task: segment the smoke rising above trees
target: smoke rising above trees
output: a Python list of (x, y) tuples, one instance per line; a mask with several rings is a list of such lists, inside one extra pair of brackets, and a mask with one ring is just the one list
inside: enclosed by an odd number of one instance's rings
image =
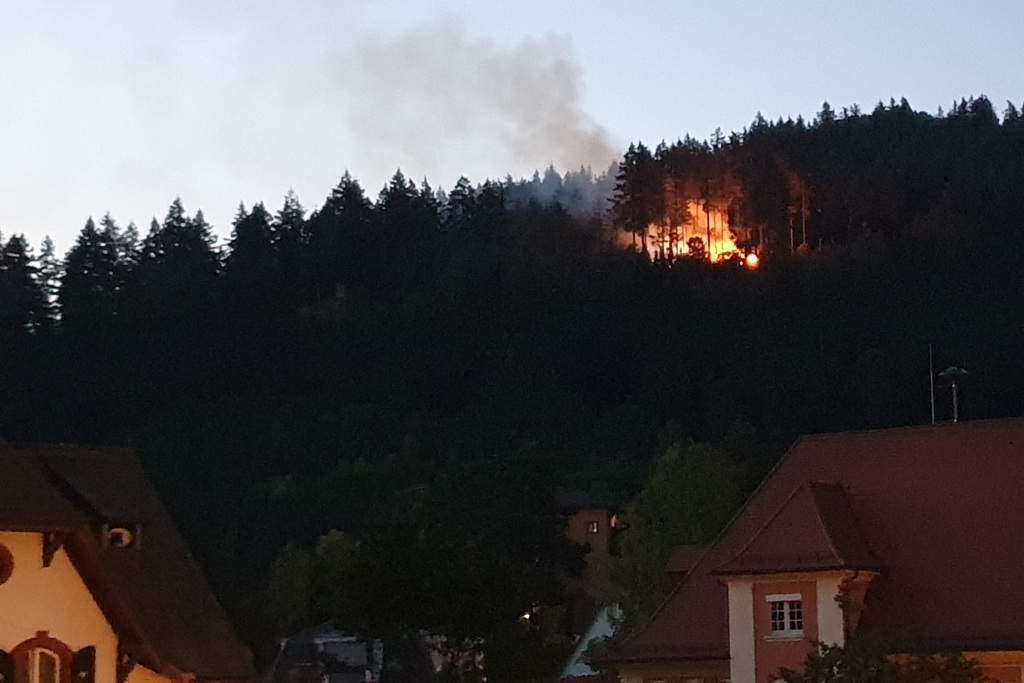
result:
[[(131, 443), (136, 446), (228, 604), (256, 640), (276, 634), (255, 613), (271, 561), (289, 541), (308, 549), (333, 528), (390, 556), (425, 529), (412, 501), (465, 501), (454, 492), (475, 490), (477, 501), (428, 529), (490, 554), (490, 569), (523, 567), (537, 539), (531, 531), (512, 547), (471, 544), (478, 517), (494, 534), (542, 505), (503, 485), (503, 470), (541, 478), (516, 485), (548, 500), (560, 489), (620, 502), (636, 493), (668, 431), (676, 444), (715, 442), (741, 417), (774, 446), (803, 433), (920, 423), (928, 421), (926, 358), (934, 343), (936, 367), (965, 366), (974, 380), (962, 403), (964, 418), (1022, 415), (1024, 375), (1024, 197), (1024, 128), (1018, 107), (1008, 106), (1001, 121), (990, 102), (980, 98), (958, 102), (942, 117), (916, 112), (900, 101), (878, 106), (869, 114), (825, 107), (812, 122), (756, 119), (747, 131), (706, 143), (691, 140), (631, 153), (644, 172), (630, 177), (626, 156), (615, 173), (541, 171), (531, 179), (456, 183), (443, 191), (398, 172), (374, 195), (347, 172), (322, 202), (305, 205), (291, 192), (275, 208), (258, 203), (238, 207), (229, 245), (217, 248), (203, 214), (177, 199), (143, 236), (109, 216), (86, 223), (62, 262), (46, 244), (36, 253), (20, 235), (5, 238), (0, 258), (0, 436), (13, 440)], [(755, 271), (696, 259), (650, 258), (631, 248), (626, 230), (650, 220), (676, 231), (669, 198), (696, 192), (767, 233), (762, 267)], [(535, 590), (516, 594), (508, 609), (558, 603), (540, 579)], [(621, 176), (618, 211), (601, 216), (615, 175)], [(528, 528), (555, 531), (558, 510), (549, 509)], [(791, 238), (806, 220), (807, 249), (791, 249)], [(409, 612), (410, 629), (429, 617)], [(565, 569), (552, 551), (550, 571)]]
[(331, 69), (332, 79), (345, 95), (345, 119), (358, 145), (355, 156), (385, 163), (396, 158), (408, 159), (407, 165), (434, 178), (442, 167), (461, 167), (470, 175), (502, 158), (509, 168), (553, 166), (567, 170), (585, 166), (603, 170), (619, 155), (606, 131), (582, 109), (582, 69), (574, 58), (568, 37), (551, 36), (504, 47), (489, 41), (471, 40), (457, 19), (432, 23), (392, 38), (363, 42)]

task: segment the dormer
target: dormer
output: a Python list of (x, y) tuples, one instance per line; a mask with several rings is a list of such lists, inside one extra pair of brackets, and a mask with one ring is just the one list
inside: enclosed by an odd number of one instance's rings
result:
[(797, 487), (738, 552), (714, 572), (728, 586), (730, 643), (733, 683), (771, 683), (780, 667), (798, 668), (815, 641), (841, 645), (856, 626), (868, 583), (881, 572), (881, 563), (867, 544), (844, 489), (840, 485), (810, 482)]

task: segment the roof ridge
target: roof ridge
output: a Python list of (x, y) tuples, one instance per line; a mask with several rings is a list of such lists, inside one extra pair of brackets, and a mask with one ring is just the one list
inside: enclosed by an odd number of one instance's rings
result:
[[(729, 559), (731, 560), (743, 556), (773, 522), (797, 495), (807, 487), (807, 482), (802, 482), (799, 486), (795, 487), (786, 498), (765, 521), (752, 535), (748, 541)], [(815, 502), (815, 509), (817, 507)]]
[(805, 485), (812, 497), (812, 501), (814, 505), (815, 513), (829, 547), (833, 554), (842, 564), (846, 564), (848, 560), (837, 546), (831, 529), (828, 523), (822, 514), (822, 507), (816, 490), (826, 488), (837, 490), (843, 497), (848, 508), (848, 501), (844, 487), (840, 484), (820, 482), (807, 482)]
[(605, 655), (606, 661), (616, 661), (611, 656), (615, 651), (624, 649), (656, 619), (665, 607), (673, 598), (679, 592), (698, 574), (698, 568), (713, 555), (713, 550), (725, 536), (735, 521), (745, 512), (761, 490), (765, 488), (774, 477), (783, 464), (807, 437), (801, 436), (782, 454), (761, 480), (739, 508), (711, 541), (706, 545), (706, 549), (688, 573), (670, 589), (665, 597), (645, 620), (636, 627), (634, 631), (626, 635), (622, 642)]
[[(608, 663), (661, 659), (669, 662), (694, 656), (713, 646), (729, 652), (728, 582), (780, 574), (863, 570), (884, 580), (869, 609), (864, 610), (861, 628), (872, 631), (914, 631), (917, 637), (951, 637), (950, 646), (962, 649), (981, 638), (1010, 632), (1020, 622), (1016, 606), (1024, 597), (1024, 589), (1012, 570), (1024, 552), (1020, 544), (1007, 544), (995, 510), (1014, 520), (1024, 520), (1017, 483), (1024, 477), (1024, 420), (1017, 418), (872, 431), (849, 435), (804, 436), (796, 442), (751, 495), (688, 576), (645, 624), (603, 659)], [(962, 551), (991, 558), (991, 562), (947, 562), (951, 542)], [(985, 506), (949, 507), (949, 499), (960, 494), (987, 501)], [(952, 602), (934, 600), (934, 594), (950, 593)], [(919, 486), (906, 487), (907, 478), (921, 479)], [(746, 555), (713, 570), (743, 550)], [(979, 591), (957, 590), (973, 583)], [(804, 499), (803, 487), (812, 498)], [(977, 650), (998, 649), (988, 645)]]
[(812, 441), (829, 440), (839, 437), (872, 437), (881, 434), (891, 434), (895, 432), (904, 432), (925, 431), (935, 429), (965, 430), (992, 426), (1002, 424), (1020, 423), (1024, 421), (1024, 416), (1010, 416), (1006, 417), (971, 420), (962, 420), (957, 422), (947, 421), (933, 423), (900, 425), (899, 426), (844, 430), (801, 435), (796, 441)]

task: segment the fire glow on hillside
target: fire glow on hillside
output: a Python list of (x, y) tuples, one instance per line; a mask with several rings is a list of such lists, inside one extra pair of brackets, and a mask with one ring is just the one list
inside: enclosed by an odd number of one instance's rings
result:
[[(641, 242), (645, 244), (651, 259), (671, 260), (682, 258), (706, 259), (712, 263), (740, 260), (745, 267), (756, 268), (760, 261), (755, 249), (741, 247), (739, 242), (747, 231), (730, 224), (728, 212), (711, 206), (705, 207), (700, 201), (688, 200), (673, 213), (675, 219), (667, 217), (661, 222), (650, 223)], [(632, 239), (635, 247), (635, 239), (624, 234), (618, 239), (626, 247), (626, 240)]]
[(739, 251), (726, 212), (710, 207), (705, 211), (696, 201), (687, 201), (680, 222), (667, 221), (661, 224), (652, 224), (648, 226), (648, 240), (655, 252), (670, 258), (689, 256), (708, 258), (712, 262), (719, 262), (738, 255)]

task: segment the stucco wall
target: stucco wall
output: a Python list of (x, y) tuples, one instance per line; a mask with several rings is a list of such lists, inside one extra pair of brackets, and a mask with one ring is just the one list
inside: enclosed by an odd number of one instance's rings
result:
[[(581, 578), (571, 582), (592, 597), (603, 595), (607, 592), (609, 584), (610, 548), (611, 529), (609, 510), (601, 508), (587, 508), (578, 511), (568, 517), (564, 536), (574, 543), (590, 545), (590, 551), (585, 557), (586, 564)], [(597, 532), (590, 532), (590, 524), (596, 524)]]
[(126, 683), (171, 683), (172, 679), (169, 679), (154, 672), (147, 668), (137, 664), (131, 671), (126, 679)]
[(970, 652), (964, 653), (965, 658), (973, 660), (978, 664), (983, 674), (988, 678), (999, 683), (1021, 683), (1024, 679), (1024, 651), (994, 651), (990, 652)]
[[(782, 667), (800, 669), (814, 641), (818, 639), (818, 629), (817, 610), (818, 594), (816, 581), (755, 583), (753, 589), (754, 642), (755, 654), (755, 683), (771, 683), (776, 677), (777, 671)], [(803, 636), (798, 638), (775, 638), (770, 635), (770, 607), (766, 597), (773, 594), (800, 594), (802, 602), (803, 626)]]
[(118, 639), (62, 548), (57, 551), (50, 566), (45, 568), (42, 564), (42, 535), (38, 533), (0, 532), (0, 543), (10, 550), (15, 561), (11, 578), (0, 586), (0, 649), (9, 651), (22, 642), (35, 636), (38, 631), (47, 631), (51, 637), (61, 641), (74, 651), (91, 645), (96, 647), (96, 683), (114, 683)]
[(754, 683), (756, 674), (755, 663), (754, 628), (753, 582), (741, 580), (731, 580), (728, 585), (729, 607), (730, 669), (732, 683)]

